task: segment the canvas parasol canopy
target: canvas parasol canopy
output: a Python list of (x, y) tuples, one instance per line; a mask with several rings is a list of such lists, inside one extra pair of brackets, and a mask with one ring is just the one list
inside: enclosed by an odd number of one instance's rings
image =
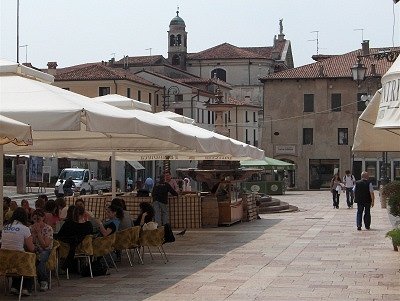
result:
[[(16, 147), (9, 144), (5, 146), (5, 152), (12, 154), (28, 154), (42, 156), (70, 157), (108, 160), (111, 155), (112, 169), (112, 178), (115, 179), (115, 160), (134, 160), (146, 155), (149, 160), (156, 160), (151, 156), (183, 152), (187, 153), (228, 154), (235, 156), (252, 157), (256, 158), (263, 155), (263, 151), (235, 145), (222, 139), (211, 137), (202, 133), (191, 133), (183, 129), (180, 123), (163, 118), (155, 118), (153, 113), (137, 110), (123, 110), (100, 102), (96, 102), (84, 96), (53, 86), (49, 84), (53, 78), (46, 74), (18, 64), (0, 60), (0, 114), (30, 124), (33, 130), (34, 145)], [(113, 191), (115, 191), (115, 181), (113, 181)]]
[(268, 157), (264, 157), (263, 159), (259, 160), (245, 160), (240, 162), (241, 166), (244, 167), (259, 167), (268, 170), (292, 170), (296, 167), (295, 166), (294, 164)]
[(400, 129), (400, 56), (396, 60), (386, 73), (382, 76), (382, 94), (380, 100), (379, 107), (375, 124), (375, 128), (394, 129)]
[[(0, 175), (0, 197), (2, 201), (3, 199), (3, 145), (10, 143), (20, 146), (32, 144), (32, 136), (31, 127), (28, 125), (1, 115), (0, 116), (0, 164), (1, 168)], [(2, 229), (3, 221), (3, 206), (0, 206), (0, 229)]]
[(363, 112), (358, 119), (357, 127), (356, 128), (352, 151), (400, 151), (400, 129), (382, 129), (374, 127), (376, 122), (381, 98), (381, 90), (378, 90)]

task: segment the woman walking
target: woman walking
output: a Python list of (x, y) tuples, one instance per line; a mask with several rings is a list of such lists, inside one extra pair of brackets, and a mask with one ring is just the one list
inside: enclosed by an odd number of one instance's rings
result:
[(339, 199), (341, 191), (342, 186), (342, 182), (340, 177), (338, 173), (336, 174), (335, 174), (331, 180), (331, 183), (330, 187), (333, 199), (333, 208), (339, 209)]

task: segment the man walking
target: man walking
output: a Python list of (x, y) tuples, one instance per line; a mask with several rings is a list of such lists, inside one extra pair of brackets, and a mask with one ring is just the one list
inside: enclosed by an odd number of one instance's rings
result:
[(368, 172), (364, 171), (361, 174), (361, 180), (357, 181), (354, 188), (355, 200), (357, 204), (357, 216), (356, 220), (357, 226), (357, 230), (360, 231), (361, 230), (363, 214), (364, 212), (364, 224), (366, 229), (368, 230), (370, 229), (371, 219), (370, 208), (374, 206), (374, 193), (372, 183), (369, 182), (369, 176)]
[(343, 177), (343, 181), (342, 181), (345, 187), (346, 193), (346, 199), (348, 208), (352, 208), (353, 207), (354, 195), (353, 190), (356, 180), (355, 182), (355, 177), (351, 174), (350, 170), (346, 170), (345, 172), (345, 176)]
[(153, 201), (153, 205), (155, 212), (155, 222), (160, 226), (164, 225), (169, 222), (168, 199), (168, 192), (175, 196), (178, 196), (178, 194), (165, 180), (165, 175), (161, 175), (158, 183), (154, 187), (152, 193)]

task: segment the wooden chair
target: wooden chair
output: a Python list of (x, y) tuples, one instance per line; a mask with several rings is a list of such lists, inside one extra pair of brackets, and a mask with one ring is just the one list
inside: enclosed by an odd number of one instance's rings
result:
[[(76, 249), (74, 258), (85, 258), (89, 267), (91, 278), (93, 278), (93, 276), (91, 264), (91, 259), (93, 255), (93, 236), (88, 234), (78, 246)], [(61, 241), (58, 241), (60, 245), (59, 250), (59, 257), (62, 258), (66, 258), (68, 254), (69, 250), (69, 244)], [(66, 271), (67, 275), (67, 279), (69, 279), (69, 270), (67, 269)]]
[(141, 227), (139, 226), (135, 226), (131, 228), (131, 244), (129, 248), (130, 250), (134, 250), (138, 256), (138, 262), (141, 262), (139, 263), (144, 264), (140, 250), (141, 248), (140, 243), (140, 239)]
[(164, 238), (164, 228), (163, 226), (153, 230), (143, 230), (140, 235), (139, 242), (139, 243), (142, 248), (142, 253), (144, 253), (144, 247), (147, 247), (149, 252), (152, 259), (153, 260), (154, 259), (152, 253), (150, 249), (150, 247), (157, 247), (160, 253), (163, 258), (165, 263), (167, 263), (168, 259), (166, 254), (163, 248)]
[(103, 257), (104, 260), (107, 266), (108, 267), (109, 267), (107, 261), (105, 257), (107, 255), (109, 255), (113, 264), (114, 268), (118, 271), (118, 269), (113, 258), (111, 253), (114, 251), (114, 246), (116, 238), (116, 232), (105, 237), (99, 237), (94, 239), (93, 242), (93, 256), (96, 257)]
[(132, 239), (131, 228), (129, 228), (116, 232), (116, 237), (115, 241), (114, 248), (116, 250), (122, 251), (125, 250), (131, 267), (133, 266), (130, 256), (129, 248), (132, 243), (131, 242)]
[(5, 288), (5, 292), (7, 295), (7, 287), (9, 287), (7, 282), (7, 278), (14, 277), (21, 277), (21, 283), (19, 293), (19, 300), (21, 300), (21, 296), (22, 292), (24, 277), (34, 277), (34, 290), (36, 294), (36, 279), (37, 275), (36, 270), (36, 253), (12, 250), (0, 249), (0, 276), (4, 276), (5, 280), (4, 284)]
[(60, 245), (60, 243), (58, 241), (54, 240), (53, 242), (53, 246), (50, 255), (46, 264), (46, 267), (49, 271), (49, 289), (53, 288), (52, 287), (52, 271), (54, 271), (57, 279), (57, 283), (59, 287), (60, 286), (60, 282), (58, 272), (58, 252)]

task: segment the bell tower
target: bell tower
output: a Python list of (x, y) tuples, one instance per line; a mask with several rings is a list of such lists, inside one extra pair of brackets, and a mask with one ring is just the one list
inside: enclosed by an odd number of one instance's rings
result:
[(186, 71), (187, 46), (187, 33), (185, 30), (186, 25), (183, 19), (179, 15), (179, 6), (176, 12), (176, 16), (170, 21), (168, 35), (168, 60), (170, 64), (179, 68)]

